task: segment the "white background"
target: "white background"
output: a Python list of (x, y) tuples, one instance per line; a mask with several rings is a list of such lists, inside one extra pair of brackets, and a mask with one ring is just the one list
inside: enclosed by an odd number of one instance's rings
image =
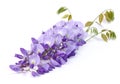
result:
[[(118, 0), (0, 0), (0, 84), (4, 83), (5, 84), (49, 84), (102, 84), (120, 84), (120, 8)], [(13, 57), (15, 53), (20, 53), (19, 48), (23, 47), (29, 50), (31, 41), (30, 38), (33, 37), (37, 38), (40, 36), (41, 32), (46, 30), (48, 29), (57, 22), (61, 20), (60, 16), (56, 15), (56, 11), (60, 6), (65, 6), (69, 8), (72, 13), (74, 20), (78, 20), (84, 23), (89, 20), (93, 20), (99, 13), (106, 9), (113, 9), (115, 13), (115, 21), (111, 23), (108, 27), (115, 31), (117, 35), (117, 39), (114, 41), (110, 41), (106, 43), (102, 41), (94, 39), (89, 41), (88, 43), (79, 49), (77, 54), (76, 57), (71, 58), (67, 63), (60, 68), (57, 68), (53, 71), (49, 73), (36, 78), (33, 77), (29, 74), (17, 74), (13, 72), (13, 71), (9, 69), (9, 65), (14, 63), (19, 60)]]

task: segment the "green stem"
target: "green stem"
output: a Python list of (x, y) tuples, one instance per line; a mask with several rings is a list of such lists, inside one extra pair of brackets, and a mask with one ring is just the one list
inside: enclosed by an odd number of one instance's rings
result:
[[(94, 25), (95, 21), (98, 25), (103, 26), (100, 24), (96, 21), (99, 17), (99, 15), (104, 13), (104, 12), (108, 10), (113, 10), (111, 9), (107, 9), (105, 10), (98, 15), (93, 21), (92, 21)], [(89, 31), (89, 30), (92, 25), (90, 26), (89, 26), (87, 30), (86, 31), (86, 32)]]
[(86, 42), (90, 40), (100, 34), (104, 32), (108, 31), (110, 30), (106, 30), (102, 31), (97, 34), (92, 35), (91, 37), (86, 40)]
[(95, 34), (91, 36), (91, 37), (86, 40), (86, 42), (90, 40), (98, 35), (102, 33), (102, 32), (97, 33), (99, 34)]
[[(88, 27), (86, 31), (87, 32), (90, 30), (91, 26), (96, 22), (99, 26), (103, 27), (100, 23), (96, 21), (99, 17), (99, 15), (92, 21), (94, 23), (92, 25)], [(109, 30), (104, 30), (106, 31), (102, 31), (97, 34), (92, 35), (91, 37), (86, 40), (86, 42), (100, 34)], [(100, 13), (101, 14), (102, 14), (106, 11), (109, 10), (113, 10), (111, 9), (107, 9)]]
[(72, 15), (72, 14), (68, 8), (67, 9), (70, 15)]

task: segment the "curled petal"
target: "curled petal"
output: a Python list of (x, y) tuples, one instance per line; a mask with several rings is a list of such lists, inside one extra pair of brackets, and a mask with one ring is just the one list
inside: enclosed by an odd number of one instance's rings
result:
[(43, 74), (47, 71), (42, 67), (39, 67), (37, 71), (39, 74)]
[(53, 59), (50, 60), (50, 61), (53, 66), (60, 67), (61, 66), (60, 63), (59, 63)]
[(15, 54), (15, 58), (16, 57), (20, 59), (21, 59), (25, 58), (23, 56), (19, 54)]
[(38, 44), (38, 40), (34, 39), (36, 38), (31, 38), (33, 44)]
[(33, 77), (39, 76), (39, 74), (37, 72), (33, 71), (31, 73)]
[(29, 63), (32, 64), (36, 65), (40, 64), (40, 57), (38, 55), (34, 54), (32, 55), (30, 55), (29, 58)]
[(20, 70), (22, 69), (18, 66), (16, 65), (12, 65), (8, 66), (11, 67), (9, 68), (16, 72), (22, 71)]
[(25, 48), (20, 48), (20, 50), (23, 55), (28, 56), (28, 54), (27, 50), (23, 49)]
[(85, 41), (81, 39), (81, 40), (76, 43), (77, 46), (81, 46), (87, 43)]

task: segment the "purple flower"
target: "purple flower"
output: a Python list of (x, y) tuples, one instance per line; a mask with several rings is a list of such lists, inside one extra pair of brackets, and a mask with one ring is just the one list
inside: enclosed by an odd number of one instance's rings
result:
[(39, 66), (37, 72), (38, 74), (42, 74), (46, 73), (46, 70), (41, 66)]
[(34, 54), (30, 55), (29, 56), (29, 63), (32, 64), (36, 65), (40, 64), (40, 57), (38, 55)]
[(31, 38), (33, 44), (38, 44), (38, 40), (34, 39), (36, 38)]
[(35, 65), (32, 63), (31, 63), (29, 67), (32, 69), (33, 69)]
[(11, 70), (12, 68), (12, 70), (17, 72), (21, 71), (21, 68), (19, 66), (15, 65), (11, 65), (9, 66)]
[(31, 49), (34, 53), (38, 54), (39, 53), (43, 53), (45, 49), (44, 48), (42, 44), (31, 44)]
[(39, 74), (37, 72), (33, 71), (31, 73), (33, 77), (39, 76)]
[(30, 71), (33, 77), (38, 76), (49, 72), (50, 71), (51, 71), (57, 67), (59, 67), (66, 63), (69, 57), (77, 55), (76, 54), (76, 50), (80, 47), (87, 43), (84, 40), (85, 36), (86, 38), (86, 33), (83, 29), (83, 24), (80, 22), (75, 21), (71, 20), (72, 21), (64, 22), (66, 21), (61, 21), (57, 23), (50, 29), (45, 32), (43, 32), (39, 38), (40, 39), (31, 38), (32, 43), (31, 44), (31, 49), (29, 50), (23, 49), (25, 48), (20, 48), (22, 55), (18, 54), (15, 54), (15, 57), (19, 58), (21, 60), (19, 61), (13, 65), (10, 65), (10, 67), (13, 71), (17, 72), (21, 71)]
[(28, 56), (28, 54), (27, 50), (23, 49), (25, 48), (20, 48), (20, 50), (23, 55)]
[(85, 41), (81, 39), (81, 40), (76, 43), (77, 46), (81, 46), (87, 43)]
[(51, 64), (56, 67), (60, 67), (62, 65), (60, 63), (55, 60), (51, 58), (50, 61)]
[(25, 58), (23, 56), (19, 54), (15, 54), (15, 58), (16, 57), (20, 59), (21, 59)]
[(46, 70), (44, 71), (49, 72), (51, 67), (50, 66), (49, 64), (43, 64), (42, 67)]

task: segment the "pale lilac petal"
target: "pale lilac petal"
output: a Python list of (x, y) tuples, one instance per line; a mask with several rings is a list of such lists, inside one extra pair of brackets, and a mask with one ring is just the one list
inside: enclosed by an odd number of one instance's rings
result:
[(49, 64), (43, 64), (42, 67), (47, 71), (49, 71), (49, 66), (50, 68)]
[(55, 24), (55, 25), (58, 29), (58, 27), (62, 28), (66, 23), (65, 21), (61, 21)]
[(62, 58), (60, 58), (60, 61), (61, 65), (65, 64), (67, 62)]
[(40, 57), (38, 55), (34, 54), (32, 55), (30, 55), (29, 58), (29, 63), (32, 64), (36, 65), (40, 64)]
[(45, 50), (41, 44), (31, 44), (31, 48), (33, 52), (37, 53), (41, 53)]
[(60, 35), (56, 35), (55, 39), (55, 43), (58, 44), (60, 44), (62, 42), (62, 38), (64, 38)]
[(61, 66), (58, 62), (51, 58), (50, 60), (51, 64), (57, 67)]

